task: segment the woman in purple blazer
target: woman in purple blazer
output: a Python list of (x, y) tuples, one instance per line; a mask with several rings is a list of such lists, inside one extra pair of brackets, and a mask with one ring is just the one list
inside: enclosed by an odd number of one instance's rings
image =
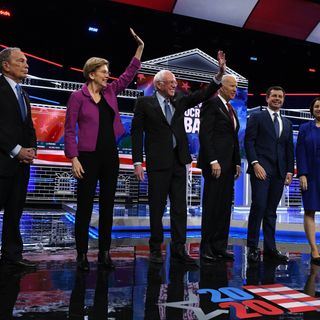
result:
[(65, 155), (72, 160), (72, 174), (78, 179), (77, 202), (77, 208), (75, 220), (75, 235), (77, 254), (77, 269), (85, 271), (89, 271), (89, 264), (87, 259), (88, 243), (88, 233), (97, 181), (99, 180), (100, 191), (99, 196), (99, 237), (98, 244), (99, 248), (98, 259), (98, 265), (107, 268), (115, 268), (109, 253), (111, 242), (114, 203), (119, 167), (119, 161), (116, 141), (124, 132), (124, 128), (121, 122), (117, 101), (117, 95), (125, 89), (132, 81), (137, 71), (140, 67), (140, 61), (144, 47), (144, 42), (130, 28), (130, 30), (138, 45), (135, 55), (123, 74), (116, 80), (111, 83), (107, 83), (109, 76), (109, 62), (103, 58), (91, 57), (84, 65), (83, 72), (86, 82), (81, 89), (73, 92), (68, 100), (65, 125)]
[(310, 113), (316, 119), (300, 125), (297, 142), (296, 153), (297, 167), (301, 190), (304, 209), (304, 224), (305, 232), (311, 248), (311, 263), (320, 265), (320, 257), (316, 242), (315, 231), (315, 212), (320, 210), (320, 128), (320, 96), (312, 100), (310, 107)]

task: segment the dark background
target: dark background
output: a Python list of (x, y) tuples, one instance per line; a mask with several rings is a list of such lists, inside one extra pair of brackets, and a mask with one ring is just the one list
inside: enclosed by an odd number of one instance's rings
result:
[[(110, 69), (114, 76), (118, 76), (127, 65), (137, 46), (129, 31), (131, 26), (145, 42), (145, 49), (142, 59), (144, 61), (187, 50), (197, 48), (214, 57), (219, 49), (226, 52), (228, 66), (248, 79), (250, 96), (248, 102), (248, 108), (263, 104), (265, 99), (262, 95), (270, 85), (280, 85), (289, 93), (320, 93), (320, 61), (320, 45), (309, 42), (244, 29), (192, 18), (150, 10), (112, 2), (106, 0), (24, 1), (0, 1), (1, 8), (8, 8), (13, 13), (11, 17), (0, 17), (0, 44), (8, 46), (17, 46), (26, 52), (62, 64), (63, 68), (34, 64), (30, 58), (30, 74), (47, 78), (77, 81), (84, 81), (81, 73), (68, 69), (72, 67), (82, 69), (84, 62), (91, 56), (105, 57), (111, 62)], [(313, 97), (293, 97), (287, 96), (285, 106), (289, 108), (307, 108)], [(100, 27), (98, 33), (88, 32), (88, 25)], [(308, 72), (309, 67), (317, 69), (315, 73)], [(259, 61), (251, 61), (250, 56), (256, 56)]]

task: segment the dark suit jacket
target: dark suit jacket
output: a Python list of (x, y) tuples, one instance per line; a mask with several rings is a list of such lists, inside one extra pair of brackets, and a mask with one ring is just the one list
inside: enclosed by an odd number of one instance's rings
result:
[(232, 170), (235, 174), (236, 166), (241, 164), (239, 145), (238, 134), (240, 126), (235, 110), (233, 110), (237, 125), (236, 126), (236, 130), (232, 121), (224, 104), (220, 98), (217, 96), (207, 101), (202, 105), (200, 115), (200, 130), (199, 134), (200, 144), (199, 154), (197, 166), (203, 170), (203, 174), (211, 174), (211, 168), (210, 161), (218, 160), (221, 167), (221, 174)]
[(172, 133), (174, 133), (177, 143), (179, 159), (182, 164), (191, 163), (191, 159), (188, 146), (188, 141), (184, 126), (184, 111), (202, 102), (210, 97), (219, 87), (213, 80), (205, 89), (198, 90), (189, 95), (178, 94), (171, 99), (171, 103), (175, 109), (171, 124), (169, 125), (162, 111), (156, 95), (138, 98), (135, 105), (134, 116), (132, 123), (131, 133), (132, 139), (132, 152), (133, 162), (143, 162), (143, 136), (145, 149), (147, 170), (150, 171), (167, 169), (171, 167), (173, 163)]
[(19, 104), (15, 94), (9, 84), (3, 76), (0, 76), (0, 176), (9, 176), (14, 175), (19, 163), (16, 158), (11, 158), (10, 155), (11, 150), (18, 144), (27, 148), (32, 147), (36, 148), (36, 136), (31, 117), (31, 113), (30, 102), (27, 94), (23, 90), (23, 92), (27, 106), (27, 119), (23, 124), (20, 112)]
[(292, 124), (287, 118), (281, 117), (283, 125), (283, 129), (281, 135), (277, 139), (275, 132), (273, 122), (267, 109), (262, 111), (254, 112), (249, 118), (247, 124), (245, 136), (245, 147), (248, 163), (248, 169), (247, 171), (249, 174), (253, 173), (252, 161), (257, 160), (262, 166), (266, 170), (267, 174), (273, 174), (278, 167), (278, 169), (281, 177), (285, 177), (288, 172), (294, 173), (294, 160), (293, 137)]

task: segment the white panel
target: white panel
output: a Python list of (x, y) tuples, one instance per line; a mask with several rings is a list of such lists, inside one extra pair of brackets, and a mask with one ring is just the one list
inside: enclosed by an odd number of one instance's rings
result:
[(318, 43), (320, 44), (320, 21), (317, 25), (309, 35), (307, 39), (306, 40), (311, 42)]
[(177, 0), (173, 13), (187, 16), (221, 23), (235, 26), (242, 27), (246, 21), (252, 10), (258, 1), (259, 0)]

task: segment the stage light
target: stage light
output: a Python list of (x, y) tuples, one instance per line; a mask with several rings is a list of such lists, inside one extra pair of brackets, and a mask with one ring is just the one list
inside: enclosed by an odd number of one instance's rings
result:
[(309, 67), (308, 72), (315, 73), (316, 71), (316, 69), (314, 68), (310, 68)]
[(4, 9), (0, 9), (0, 16), (9, 17), (11, 17), (11, 12), (8, 10)]
[(88, 31), (97, 33), (99, 30), (97, 27), (93, 27), (89, 26)]
[(251, 56), (250, 59), (250, 61), (256, 61), (259, 59), (255, 56)]

